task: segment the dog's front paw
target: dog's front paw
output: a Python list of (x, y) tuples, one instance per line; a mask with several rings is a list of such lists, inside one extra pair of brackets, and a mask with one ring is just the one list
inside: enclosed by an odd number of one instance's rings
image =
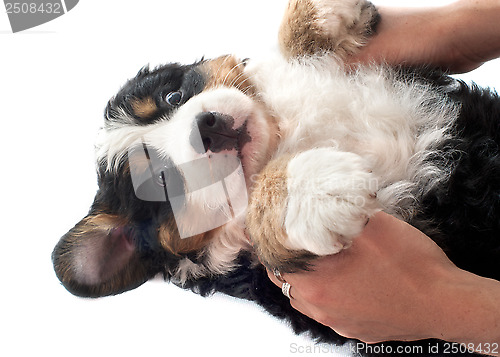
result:
[(270, 162), (259, 175), (254, 184), (246, 219), (247, 232), (262, 263), (271, 269), (276, 268), (283, 272), (290, 272), (307, 268), (310, 261), (317, 256), (334, 254), (350, 245), (354, 237), (361, 233), (369, 217), (379, 210), (376, 193), (378, 183), (366, 166), (362, 158), (352, 153), (342, 152), (332, 148), (319, 148), (304, 152), (294, 157), (281, 157)]
[(380, 209), (376, 197), (377, 181), (366, 166), (362, 158), (357, 155), (328, 148), (319, 148), (302, 153), (290, 161), (288, 167), (288, 198), (285, 221), (285, 227), (287, 235), (286, 246), (293, 250), (304, 250), (317, 255), (323, 255), (334, 254), (350, 246), (353, 238), (362, 232), (370, 216)]
[(377, 10), (369, 1), (363, 0), (291, 0), (280, 29), (280, 45), (283, 53), (288, 57), (296, 57), (327, 52), (332, 52), (338, 59), (344, 59), (347, 55), (355, 53), (359, 47), (365, 44), (374, 30), (379, 18)]

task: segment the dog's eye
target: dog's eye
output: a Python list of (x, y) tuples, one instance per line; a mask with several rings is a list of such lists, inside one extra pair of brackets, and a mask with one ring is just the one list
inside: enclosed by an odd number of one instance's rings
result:
[(172, 92), (168, 93), (165, 97), (165, 102), (167, 102), (170, 106), (174, 106), (174, 107), (179, 105), (183, 97), (182, 92), (178, 91), (174, 92)]

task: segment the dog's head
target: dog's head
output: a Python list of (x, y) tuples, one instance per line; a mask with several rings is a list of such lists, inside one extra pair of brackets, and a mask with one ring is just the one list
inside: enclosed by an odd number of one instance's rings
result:
[[(160, 272), (168, 275), (180, 270), (178, 265), (197, 265), (193, 263), (222, 232), (225, 227), (244, 213), (252, 175), (257, 174), (267, 160), (276, 129), (274, 121), (261, 102), (245, 70), (245, 63), (232, 56), (227, 56), (212, 60), (205, 60), (186, 66), (171, 64), (152, 69), (144, 68), (111, 99), (105, 111), (105, 125), (99, 137), (97, 148), (98, 191), (89, 213), (59, 241), (52, 254), (56, 274), (68, 290), (77, 295), (88, 296), (100, 296), (114, 294), (134, 288)], [(213, 254), (203, 266), (217, 270), (217, 254)], [(196, 276), (196, 269), (191, 268), (191, 276)], [(188, 264), (184, 260), (192, 257)]]

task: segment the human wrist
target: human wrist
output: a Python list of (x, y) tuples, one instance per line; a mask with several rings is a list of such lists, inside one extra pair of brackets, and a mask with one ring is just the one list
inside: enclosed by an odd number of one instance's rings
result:
[(433, 297), (436, 303), (430, 311), (433, 316), (429, 329), (432, 338), (437, 338), (442, 340), (480, 347), (488, 344), (497, 346), (496, 352), (498, 356), (500, 340), (500, 282), (475, 275), (457, 268), (444, 269), (438, 282), (434, 286)]
[(460, 0), (440, 8), (442, 23), (441, 22), (442, 33), (449, 43), (450, 66), (451, 71), (457, 73), (466, 72), (476, 68), (483, 63), (500, 56), (500, 23), (498, 19), (500, 15), (500, 0)]

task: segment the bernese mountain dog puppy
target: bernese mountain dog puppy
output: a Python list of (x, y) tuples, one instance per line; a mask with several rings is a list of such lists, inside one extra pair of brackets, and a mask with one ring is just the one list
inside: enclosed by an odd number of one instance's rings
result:
[(315, 257), (332, 254), (348, 248), (373, 214), (382, 210), (411, 223), (435, 240), (458, 267), (486, 277), (500, 280), (500, 99), (493, 91), (472, 86), (433, 70), (369, 66), (347, 71), (341, 61), (361, 48), (375, 31), (379, 18), (376, 8), (365, 0), (290, 0), (279, 34), (281, 54), (262, 61), (240, 60), (231, 55), (187, 65), (169, 64), (153, 69), (145, 67), (110, 100), (105, 111), (105, 123), (97, 143), (98, 192), (87, 216), (61, 238), (52, 255), (56, 274), (66, 288), (77, 296), (96, 297), (117, 294), (137, 287), (160, 273), (167, 280), (205, 296), (217, 292), (257, 302), (273, 315), (288, 320), (296, 333), (309, 332), (315, 340), (341, 344), (347, 340), (291, 308), (287, 298), (268, 279), (265, 267), (286, 273), (309, 268)]

